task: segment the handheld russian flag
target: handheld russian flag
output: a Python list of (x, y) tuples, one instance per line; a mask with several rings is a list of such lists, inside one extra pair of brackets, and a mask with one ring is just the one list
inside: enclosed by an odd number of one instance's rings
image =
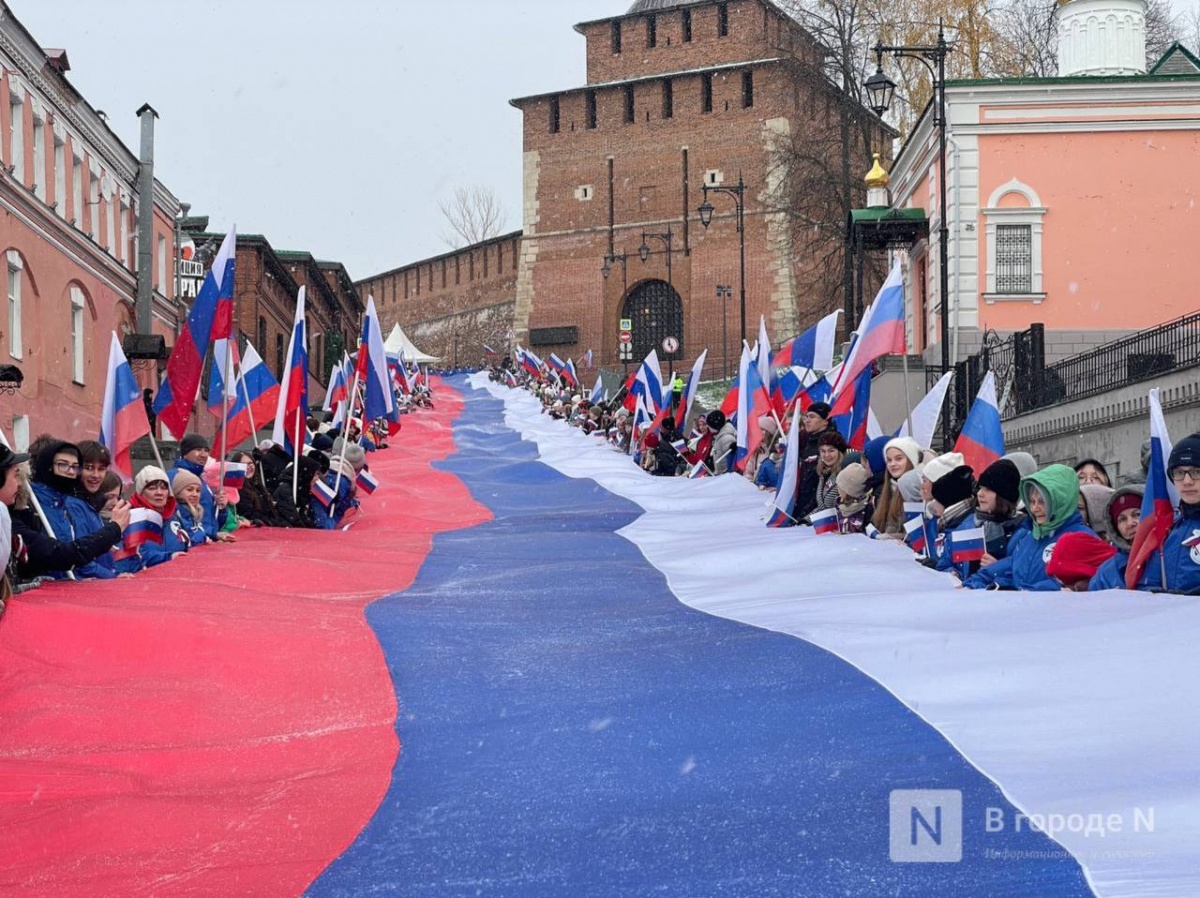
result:
[(849, 411), (841, 415), (834, 415), (832, 419), (835, 426), (845, 439), (849, 448), (860, 451), (864, 448), (867, 438), (868, 423), (870, 415), (870, 401), (872, 378), (872, 370), (868, 368), (859, 374), (853, 393), (853, 403)]
[(927, 554), (927, 535), (924, 520), (920, 515), (906, 520), (904, 525), (906, 543), (918, 554)]
[(984, 378), (975, 401), (970, 409), (954, 449), (964, 456), (965, 464), (980, 474), (1005, 454), (1004, 440), (997, 400), (994, 373), (989, 371)]
[(593, 404), (603, 402), (605, 397), (605, 391), (602, 376), (598, 374), (595, 384), (589, 396), (590, 400)]
[(211, 341), (216, 338), (232, 336), (232, 303), (236, 249), (236, 233), (232, 227), (222, 244), (191, 308), (168, 361), (166, 375), (155, 398), (153, 407), (159, 419), (174, 435), (185, 434), (202, 377), (204, 361)]
[(373, 297), (368, 296), (367, 307), (364, 317), (360, 344), (358, 352), (358, 378), (364, 389), (364, 405), (363, 418), (364, 422), (377, 420), (381, 418), (389, 420), (389, 432), (395, 433), (391, 426), (399, 422), (382, 333)]
[(243, 463), (226, 462), (223, 483), (224, 488), (241, 489), (244, 485), (247, 475), (247, 465)]
[(1133, 540), (1125, 580), (1127, 588), (1135, 590), (1151, 556), (1157, 549), (1160, 553), (1163, 543), (1173, 524), (1178, 494), (1166, 473), (1166, 463), (1172, 449), (1161, 407), (1158, 388), (1149, 390), (1150, 435), (1151, 445), (1150, 460), (1138, 527)]
[(135, 441), (151, 432), (140, 388), (114, 331), (111, 340), (107, 375), (101, 412), (99, 441), (109, 450), (113, 467), (127, 479), (133, 478), (131, 447)]
[[(274, 413), (278, 403), (280, 386), (252, 345), (248, 342), (241, 360), (236, 387), (237, 395), (228, 415), (226, 426), (226, 440), (228, 445), (235, 446), (254, 434), (257, 426), (269, 420)], [(213, 442), (220, 445), (221, 435), (219, 430)]]
[(744, 344), (740, 375), (743, 387), (739, 389), (737, 420), (737, 447), (734, 464), (739, 471), (743, 470), (749, 456), (756, 451), (763, 439), (762, 429), (758, 422), (759, 418), (770, 414), (771, 410), (770, 398), (765, 386), (759, 378), (758, 368), (752, 361), (749, 347)]
[(322, 409), (326, 411), (334, 410), (338, 403), (348, 399), (351, 382), (347, 375), (346, 367), (349, 363), (349, 356), (344, 354), (343, 363), (335, 366), (331, 372)]
[(865, 526), (864, 533), (871, 539), (879, 539), (882, 535), (878, 529), (873, 524), (868, 522)]
[(760, 328), (755, 361), (760, 379), (770, 395), (774, 387), (773, 355), (765, 323), (765, 316), (760, 316)]
[(333, 487), (328, 484), (320, 477), (316, 477), (312, 482), (311, 492), (314, 497), (327, 509), (331, 507), (336, 497)]
[[(506, 369), (503, 373), (504, 378), (507, 385), (514, 388), (518, 385), (517, 379), (513, 372)], [(406, 389), (406, 393), (411, 392)], [(407, 383), (407, 378), (405, 378), (405, 382)]]
[(776, 353), (776, 357), (782, 364), (824, 372), (832, 368), (836, 344), (838, 317), (843, 311), (839, 309), (831, 314), (824, 317), (802, 334), (785, 343)]
[(813, 513), (810, 517), (811, 522), (815, 533), (820, 534), (836, 533), (839, 531), (838, 516), (837, 508), (832, 508)]
[(922, 518), (926, 509), (922, 502), (909, 502), (907, 501), (903, 503), (904, 518), (906, 523), (916, 518)]
[(540, 358), (530, 350), (520, 350), (521, 364), (531, 376), (538, 376), (541, 372), (544, 366)]
[[(236, 365), (240, 362), (236, 341), (224, 338), (213, 340), (213, 350), (206, 404), (207, 410), (217, 418), (222, 418), (227, 408), (231, 408), (237, 397)], [(229, 382), (225, 383), (227, 372), (230, 376)]]
[(489, 356), (497, 356), (497, 352), (494, 348), (484, 343), (482, 347), (485, 354)]
[(568, 359), (565, 364), (562, 372), (571, 387), (578, 389), (580, 384), (576, 370), (572, 359)]
[(897, 259), (874, 301), (864, 314), (855, 340), (842, 366), (841, 373), (833, 388), (833, 414), (843, 414), (849, 410), (854, 398), (853, 386), (862, 372), (870, 367), (877, 358), (889, 354), (906, 352), (903, 285), (900, 263)]
[(955, 564), (962, 564), (981, 560), (986, 551), (986, 541), (985, 530), (981, 527), (953, 531), (950, 533), (951, 553), (951, 561)]
[(379, 482), (368, 470), (364, 468), (356, 475), (356, 483), (360, 491), (366, 495), (370, 495), (374, 493), (379, 486)]
[(587, 350), (582, 359), (582, 363), (589, 369), (594, 367), (593, 360), (593, 349)]
[(676, 411), (676, 427), (682, 427), (688, 416), (698, 390), (708, 350), (706, 348), (697, 359), (692, 368), (684, 390), (683, 397)]
[(690, 479), (696, 479), (711, 476), (711, 472), (703, 460), (699, 460), (688, 472), (686, 476)]
[[(954, 375), (954, 370), (952, 369), (943, 375), (935, 385), (917, 405), (896, 432), (895, 436), (912, 436), (921, 447), (931, 446), (938, 427), (945, 398)], [(909, 433), (909, 417), (912, 422), (913, 434)], [(981, 474), (983, 469), (977, 469)]]
[(308, 377), (307, 335), (305, 313), (305, 287), (301, 286), (298, 292), (294, 325), (286, 356), (277, 404), (272, 439), (290, 454), (298, 454), (305, 438), (308, 409), (307, 389)]
[(630, 393), (635, 397), (640, 396), (644, 397), (648, 409), (655, 413), (663, 406), (663, 395), (664, 391), (660, 364), (657, 358), (656, 351), (652, 349), (643, 361), (635, 374), (633, 382), (630, 388)]
[(128, 554), (133, 554), (139, 546), (149, 542), (156, 543), (161, 543), (163, 538), (163, 519), (159, 512), (148, 508), (136, 507), (130, 510), (130, 521), (122, 533), (123, 547)]
[(792, 526), (796, 524), (793, 514), (797, 497), (798, 475), (800, 464), (800, 424), (801, 410), (797, 404), (793, 412), (790, 428), (787, 435), (784, 454), (780, 463), (781, 476), (777, 490), (772, 512), (767, 521), (767, 526), (775, 528)]

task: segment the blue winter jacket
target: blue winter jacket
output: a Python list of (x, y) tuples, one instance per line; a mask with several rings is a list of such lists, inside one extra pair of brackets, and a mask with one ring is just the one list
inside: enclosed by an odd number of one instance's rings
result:
[(1098, 591), (1112, 589), (1126, 589), (1125, 578), (1129, 557), (1129, 552), (1120, 549), (1118, 553), (1103, 563), (1089, 582), (1089, 591)]
[(1075, 532), (1094, 533), (1083, 522), (1080, 514), (1076, 510), (1066, 520), (1061, 527), (1039, 539), (1034, 537), (1030, 518), (1023, 522), (1009, 542), (1007, 557), (979, 571), (964, 582), (964, 586), (971, 589), (994, 588), (1033, 591), (1058, 591), (1062, 586), (1045, 571), (1057, 539), (1065, 533)]
[(778, 466), (775, 460), (769, 457), (761, 462), (755, 478), (755, 484), (761, 487), (773, 489), (777, 489), (779, 479)]
[[(69, 496), (46, 484), (34, 481), (32, 487), (57, 540), (68, 542), (87, 536), (102, 528), (106, 524), (89, 504), (74, 496)], [(78, 579), (111, 579), (117, 575), (112, 553), (107, 552), (90, 562), (72, 569)], [(67, 571), (54, 571), (51, 575), (57, 579), (66, 579)]]
[(218, 514), (214, 492), (203, 479), (204, 467), (180, 457), (176, 460), (172, 470), (182, 469), (190, 472), (200, 479), (201, 495), (200, 502), (204, 512), (204, 531), (209, 538), (215, 540), (226, 519), (227, 509), (222, 509)]
[[(1183, 594), (1200, 594), (1200, 505), (1181, 504), (1178, 515), (1165, 540), (1161, 558), (1157, 550), (1147, 560), (1145, 569), (1138, 583), (1138, 590), (1152, 590)], [(1165, 566), (1166, 580), (1164, 585), (1163, 572)]]
[[(343, 475), (337, 488), (337, 497), (328, 510), (314, 495), (310, 497), (311, 510), (317, 529), (333, 530), (339, 526), (342, 519), (348, 510), (353, 507), (358, 507), (359, 502), (351, 496), (354, 486), (354, 482)], [(323, 481), (332, 489), (337, 478), (335, 471), (331, 470), (322, 477)]]

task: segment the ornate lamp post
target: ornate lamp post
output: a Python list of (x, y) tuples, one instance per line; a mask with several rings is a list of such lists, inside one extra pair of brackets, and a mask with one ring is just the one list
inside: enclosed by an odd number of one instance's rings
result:
[[(949, 233), (947, 217), (946, 153), (947, 129), (945, 102), (945, 62), (947, 54), (954, 48), (945, 41), (943, 26), (939, 23), (937, 39), (933, 45), (898, 46), (878, 44), (873, 48), (877, 58), (877, 70), (865, 83), (869, 106), (881, 117), (887, 112), (893, 99), (896, 85), (882, 72), (882, 58), (885, 53), (897, 59), (905, 58), (920, 60), (930, 71), (934, 88), (933, 123), (938, 130), (939, 144), (939, 281), (941, 345), (941, 368), (943, 374), (950, 370), (949, 277), (948, 255)], [(944, 404), (942, 414), (942, 433), (944, 445), (948, 448), (950, 441), (950, 408)]]

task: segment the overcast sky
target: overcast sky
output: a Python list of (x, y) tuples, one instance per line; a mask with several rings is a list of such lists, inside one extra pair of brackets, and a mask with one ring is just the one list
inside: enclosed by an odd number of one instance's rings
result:
[(625, 12), (631, 0), (233, 0), (186, 4), (169, 0), (7, 0), (15, 15), (43, 47), (66, 47), (72, 68), (68, 78), (136, 154), (139, 143), (136, 109), (148, 101), (161, 115), (156, 127), (156, 176), (197, 214), (209, 214), (214, 231), (236, 222), (239, 232), (264, 234), (275, 248), (301, 250), (344, 263), (355, 280), (447, 250), (440, 204), (459, 184), (479, 183), (493, 187), (507, 209), (507, 230), (520, 228), (521, 113), (507, 103), (512, 98), (585, 83), (584, 40), (571, 28), (575, 23)]

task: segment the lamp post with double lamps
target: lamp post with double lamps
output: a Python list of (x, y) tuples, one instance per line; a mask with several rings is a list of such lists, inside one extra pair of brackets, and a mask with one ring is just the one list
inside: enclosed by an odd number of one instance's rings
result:
[(739, 268), (740, 330), (742, 341), (746, 340), (746, 302), (745, 257), (744, 200), (745, 185), (740, 172), (737, 185), (732, 187), (704, 184), (702, 188), (704, 196), (704, 202), (698, 209), (701, 224), (707, 229), (712, 221), (714, 207), (709, 200), (709, 193), (721, 193), (729, 195), (734, 199), (736, 215), (736, 227), (739, 238)]
[[(929, 70), (933, 80), (934, 100), (933, 104), (934, 124), (938, 131), (939, 145), (939, 284), (941, 344), (941, 368), (943, 376), (950, 368), (949, 283), (948, 249), (949, 245), (946, 174), (947, 158), (947, 131), (945, 89), (945, 63), (947, 54), (954, 48), (946, 42), (943, 27), (939, 21), (936, 43), (929, 45), (898, 46), (879, 43), (873, 48), (877, 59), (877, 70), (865, 83), (869, 107), (881, 117), (889, 110), (897, 86), (882, 71), (882, 58), (886, 53), (897, 59), (905, 58), (920, 60)], [(942, 435), (944, 447), (949, 448), (951, 433), (950, 409), (947, 403), (942, 410)]]

